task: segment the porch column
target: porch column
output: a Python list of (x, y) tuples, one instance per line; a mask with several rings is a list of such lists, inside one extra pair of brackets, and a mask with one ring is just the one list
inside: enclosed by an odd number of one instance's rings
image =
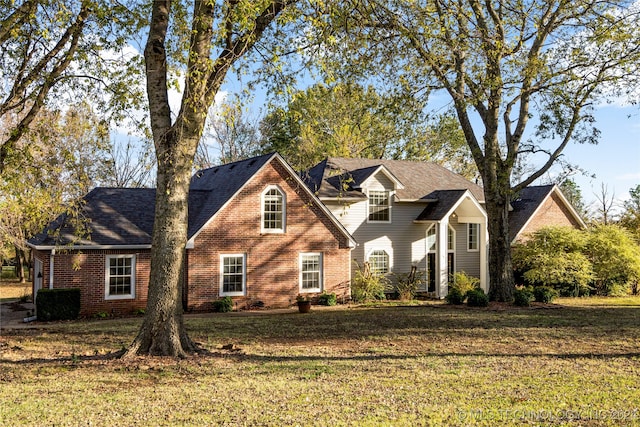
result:
[(437, 297), (441, 299), (445, 298), (448, 293), (448, 279), (447, 256), (448, 248), (447, 244), (448, 230), (448, 219), (446, 218), (437, 223), (437, 237), (436, 254), (437, 262), (436, 287)]

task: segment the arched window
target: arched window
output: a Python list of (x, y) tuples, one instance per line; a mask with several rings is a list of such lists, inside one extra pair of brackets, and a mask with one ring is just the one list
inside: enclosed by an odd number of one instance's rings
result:
[(387, 252), (383, 250), (373, 250), (370, 254), (368, 259), (370, 266), (372, 275), (383, 275), (389, 273), (389, 256)]
[(282, 233), (285, 231), (286, 219), (286, 198), (284, 193), (276, 186), (269, 186), (262, 195), (261, 230), (265, 233)]

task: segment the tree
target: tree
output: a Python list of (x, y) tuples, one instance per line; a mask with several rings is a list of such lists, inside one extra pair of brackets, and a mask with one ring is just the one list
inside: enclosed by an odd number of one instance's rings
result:
[(19, 0), (0, 3), (0, 118), (5, 124), (11, 122), (11, 128), (0, 136), (0, 176), (22, 155), (16, 144), (25, 136), (43, 108), (56, 109), (56, 102), (60, 106), (90, 97), (95, 104), (100, 104), (104, 113), (110, 110), (115, 115), (122, 111), (123, 103), (135, 108), (139, 99), (135, 57), (122, 62), (119, 58), (109, 59), (111, 52), (124, 46), (127, 41), (126, 37), (137, 29), (137, 11), (119, 3), (84, 0), (60, 1)]
[[(236, 101), (224, 102), (209, 113), (210, 120), (205, 129), (205, 133), (197, 149), (194, 165), (195, 169), (203, 169), (219, 164), (223, 164), (241, 160), (251, 157), (258, 151), (259, 131), (257, 121), (253, 121), (246, 115), (240, 102)], [(210, 149), (212, 145), (216, 146), (219, 152), (218, 159), (214, 158)]]
[(560, 183), (559, 187), (563, 194), (575, 209), (583, 218), (587, 218), (587, 211), (582, 194), (580, 187), (578, 185), (573, 179), (567, 178)]
[[(251, 50), (288, 5), (285, 1), (262, 1), (234, 0), (219, 3), (195, 0), (190, 14), (191, 28), (180, 27), (178, 19), (185, 14), (169, 0), (157, 0), (152, 3), (149, 33), (144, 53), (146, 68), (147, 93), (153, 138), (157, 160), (156, 205), (152, 240), (150, 280), (145, 318), (138, 333), (124, 357), (140, 354), (166, 355), (182, 357), (196, 348), (188, 336), (184, 327), (181, 302), (184, 273), (185, 248), (187, 240), (187, 202), (192, 164), (205, 124), (207, 112), (231, 67)], [(170, 31), (179, 38), (190, 36), (181, 46), (186, 46), (185, 86), (178, 115), (172, 120), (168, 96), (168, 84), (170, 41), (167, 37)]]
[(527, 284), (551, 286), (559, 290), (562, 295), (578, 296), (588, 293), (593, 274), (592, 266), (588, 258), (584, 253), (587, 238), (583, 232), (570, 227), (545, 227), (536, 231), (526, 240), (517, 244), (513, 250), (513, 260), (516, 271), (520, 272)]
[[(31, 124), (31, 131), (15, 142), (14, 147), (21, 152), (20, 162), (0, 176), (0, 242), (15, 247), (16, 259), (20, 265), (27, 251), (26, 240), (40, 231), (61, 212), (73, 210), (76, 206), (75, 202), (93, 186), (104, 178), (106, 171), (104, 167), (107, 154), (108, 138), (106, 127), (93, 113), (87, 104), (81, 103), (77, 105), (71, 105), (65, 113), (42, 110)], [(18, 268), (19, 275), (22, 268)]]
[(126, 142), (117, 140), (113, 140), (108, 150), (108, 158), (106, 162), (107, 171), (102, 184), (107, 186), (123, 188), (126, 187), (151, 187), (154, 159), (152, 149), (145, 140), (136, 145), (130, 138)]
[(624, 210), (620, 222), (621, 225), (626, 228), (634, 235), (638, 242), (640, 242), (640, 184), (629, 190), (630, 198), (624, 202)]
[(595, 288), (598, 293), (604, 295), (627, 295), (631, 287), (636, 294), (640, 277), (640, 248), (631, 235), (629, 231), (615, 224), (611, 225), (598, 225), (591, 228), (588, 233), (588, 238), (585, 251), (593, 266)]
[(610, 191), (607, 185), (603, 183), (601, 183), (599, 194), (594, 193), (596, 200), (594, 203), (594, 211), (597, 221), (604, 225), (610, 225), (614, 220), (614, 213), (613, 211), (616, 205), (615, 193)]
[[(377, 71), (376, 79), (401, 86), (414, 95), (444, 94), (452, 103), (482, 180), (488, 217), (490, 293), (492, 300), (511, 301), (514, 288), (508, 224), (509, 203), (513, 195), (539, 178), (559, 159), (569, 142), (596, 143), (598, 136), (592, 113), (595, 101), (618, 96), (631, 96), (638, 87), (640, 60), (640, 32), (638, 4), (626, 1), (612, 3), (593, 0), (563, 1), (519, 1), (481, 2), (477, 0), (450, 1), (446, 0), (400, 1), (353, 0), (342, 2), (342, 13), (334, 13), (332, 37), (327, 45), (334, 53), (349, 52), (339, 57), (342, 70), (349, 63), (354, 76), (362, 76), (362, 69)], [(512, 183), (512, 173), (520, 158), (528, 154), (540, 167), (518, 182)]]

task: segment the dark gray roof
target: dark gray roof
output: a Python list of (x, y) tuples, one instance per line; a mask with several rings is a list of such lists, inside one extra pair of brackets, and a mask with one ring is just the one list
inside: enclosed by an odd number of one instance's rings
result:
[[(155, 212), (155, 189), (125, 188), (99, 188), (93, 190), (84, 197), (80, 218), (86, 218), (84, 225), (89, 234), (75, 233), (74, 220), (72, 216), (65, 214), (60, 216), (41, 233), (28, 241), (33, 246), (77, 245), (102, 246), (136, 246), (150, 245)], [(276, 155), (270, 154), (199, 171), (194, 175), (190, 183), (188, 233), (190, 239), (229, 200), (233, 197), (252, 176)]]
[[(149, 245), (151, 241), (151, 235), (155, 210), (155, 189), (133, 188), (96, 188), (86, 195), (83, 200), (80, 215), (62, 214), (41, 233), (28, 241), (35, 246), (43, 246), (66, 245), (72, 243), (79, 245)], [(77, 221), (88, 230), (88, 234), (81, 232), (76, 233), (74, 225)]]
[(515, 196), (511, 203), (512, 210), (509, 213), (509, 224), (510, 238), (513, 241), (549, 194), (553, 191), (554, 185), (543, 185), (541, 186), (530, 186), (523, 189)]
[(317, 194), (320, 198), (363, 199), (364, 195), (359, 190), (359, 185), (371, 175), (379, 166), (383, 166), (402, 184), (403, 188), (397, 190), (396, 197), (400, 200), (431, 200), (435, 199), (436, 192), (447, 190), (469, 190), (479, 202), (484, 201), (484, 195), (481, 187), (435, 163), (398, 160), (328, 158), (301, 175), (311, 190)]
[(189, 238), (204, 226), (206, 222), (236, 194), (249, 179), (253, 176), (276, 155), (272, 153), (195, 172), (190, 185), (190, 193)]
[(437, 200), (432, 202), (428, 202), (424, 210), (420, 213), (416, 219), (416, 221), (441, 221), (445, 216), (467, 191), (465, 190), (444, 190), (432, 193), (432, 197)]

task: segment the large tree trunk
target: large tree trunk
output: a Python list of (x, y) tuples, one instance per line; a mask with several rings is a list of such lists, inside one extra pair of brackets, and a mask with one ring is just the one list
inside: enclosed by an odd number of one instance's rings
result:
[[(183, 323), (182, 290), (184, 283), (185, 247), (187, 240), (187, 222), (188, 210), (187, 205), (191, 170), (188, 156), (172, 156), (166, 155), (158, 159), (158, 167), (155, 218), (151, 254), (151, 268), (147, 306), (147, 310), (143, 324), (137, 336), (125, 355), (143, 354), (182, 357), (195, 350), (195, 346), (188, 336)], [(180, 150), (182, 146), (174, 141), (173, 150)]]
[(508, 179), (502, 181), (498, 179), (485, 185), (485, 207), (488, 218), (489, 246), (488, 252), (490, 285), (489, 290), (489, 296), (492, 301), (512, 302), (515, 283), (512, 264), (509, 225), (509, 212), (511, 189)]

